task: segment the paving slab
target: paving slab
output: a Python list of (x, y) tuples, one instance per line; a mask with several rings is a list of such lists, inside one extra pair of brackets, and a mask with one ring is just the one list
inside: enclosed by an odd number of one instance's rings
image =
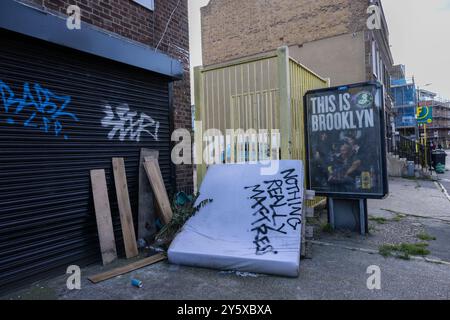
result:
[(369, 200), (368, 203), (369, 212), (374, 213), (380, 213), (380, 211), (385, 211), (428, 218), (434, 218), (450, 222), (450, 202), (446, 196), (435, 182), (422, 180), (413, 180), (397, 178), (392, 178), (389, 185), (390, 193), (386, 199), (382, 200)]

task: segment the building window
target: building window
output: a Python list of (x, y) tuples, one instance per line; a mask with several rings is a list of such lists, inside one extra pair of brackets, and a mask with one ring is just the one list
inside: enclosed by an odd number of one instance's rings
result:
[(378, 64), (378, 70), (377, 68), (378, 76), (378, 80), (381, 84), (382, 82), (382, 64), (379, 54), (378, 55), (378, 60), (377, 58)]
[(380, 54), (378, 50), (376, 52), (376, 68), (377, 74), (376, 74), (378, 81), (380, 77)]
[(372, 40), (372, 54), (371, 52), (372, 58), (372, 67), (373, 75), (377, 76), (377, 65), (376, 48), (376, 44), (374, 40)]
[(133, 1), (150, 10), (154, 11), (154, 0), (133, 0)]
[(379, 65), (380, 65), (379, 73), (379, 77), (380, 83), (382, 83), (384, 86), (384, 65), (382, 60), (380, 59)]

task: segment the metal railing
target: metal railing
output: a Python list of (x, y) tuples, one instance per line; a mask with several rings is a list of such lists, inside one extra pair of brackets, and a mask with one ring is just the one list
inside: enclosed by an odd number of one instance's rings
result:
[(394, 140), (390, 139), (388, 142), (388, 152), (413, 162), (417, 165), (421, 166), (425, 170), (431, 170), (432, 156), (432, 151), (429, 143), (425, 144), (422, 144), (418, 142), (400, 135), (397, 135)]

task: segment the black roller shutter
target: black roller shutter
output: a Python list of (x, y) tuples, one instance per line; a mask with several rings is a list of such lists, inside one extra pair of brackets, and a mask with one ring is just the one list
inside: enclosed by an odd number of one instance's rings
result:
[[(0, 291), (58, 272), (63, 272), (68, 265), (75, 264), (80, 266), (100, 261), (100, 255), (89, 175), (91, 169), (106, 169), (110, 199), (119, 255), (123, 249), (119, 218), (111, 169), (111, 157), (124, 157), (125, 161), (131, 201), (136, 226), (138, 195), (138, 168), (140, 148), (159, 149), (161, 170), (167, 187), (171, 187), (169, 107), (169, 79), (153, 73), (3, 30), (0, 30), (2, 43), (0, 53)], [(119, 130), (114, 132), (115, 124), (117, 129), (128, 129), (134, 124), (131, 131), (124, 131), (121, 142)], [(108, 120), (108, 105), (114, 113)], [(156, 136), (156, 124), (152, 124), (152, 120), (160, 124)], [(123, 112), (121, 123), (116, 121), (120, 119), (118, 113)]]

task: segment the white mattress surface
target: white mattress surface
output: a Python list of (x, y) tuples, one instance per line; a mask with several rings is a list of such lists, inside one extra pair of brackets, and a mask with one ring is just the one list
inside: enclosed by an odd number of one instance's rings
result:
[(200, 190), (199, 202), (205, 199), (210, 199), (214, 201), (208, 204), (189, 220), (173, 241), (168, 251), (169, 262), (173, 264), (217, 269), (270, 274), (297, 277), (299, 273), (301, 237), (301, 225), (303, 213), (303, 184), (304, 174), (302, 161), (277, 161), (280, 170), (274, 175), (262, 175), (262, 165), (237, 164), (212, 166), (208, 170)]

